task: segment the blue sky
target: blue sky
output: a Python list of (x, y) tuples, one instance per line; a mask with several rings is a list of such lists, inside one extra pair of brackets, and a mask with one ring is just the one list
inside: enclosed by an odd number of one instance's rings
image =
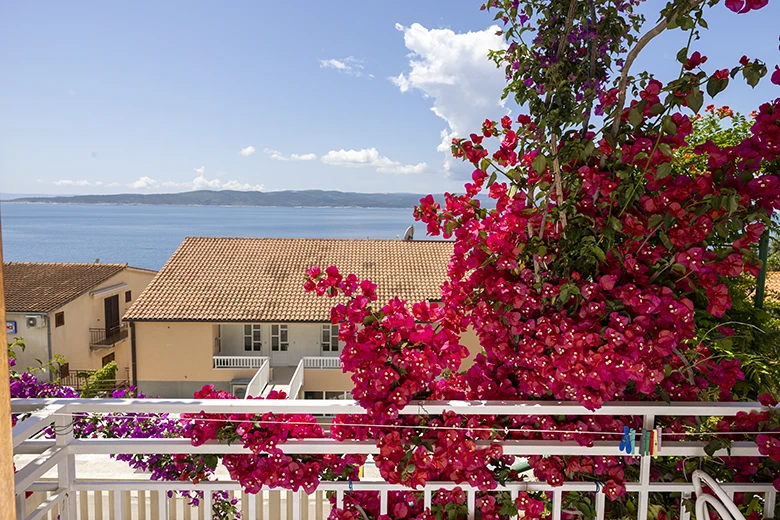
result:
[[(479, 10), (480, 1), (320, 2), (167, 1), (163, 2), (5, 2), (0, 5), (0, 105), (0, 191), (16, 193), (67, 193), (172, 192), (198, 188), (281, 189), (332, 189), (367, 192), (439, 192), (460, 188), (465, 171), (436, 148), (453, 133), (468, 134), (486, 117), (500, 117), (505, 110), (497, 104), (504, 79), (483, 56), (485, 49), (502, 44), (490, 31), (492, 17)], [(780, 18), (780, 1), (774, 0), (761, 11), (737, 16), (718, 4), (708, 14), (710, 29), (694, 48), (712, 56), (706, 70), (733, 66), (742, 54), (763, 59), (773, 68), (780, 60), (777, 22)], [(677, 72), (674, 55), (683, 43), (681, 34), (667, 33), (653, 41), (635, 66), (660, 70), (661, 80)], [(745, 112), (780, 93), (766, 78), (754, 91), (739, 80), (715, 101)], [(648, 7), (660, 6), (661, 0), (648, 0)]]

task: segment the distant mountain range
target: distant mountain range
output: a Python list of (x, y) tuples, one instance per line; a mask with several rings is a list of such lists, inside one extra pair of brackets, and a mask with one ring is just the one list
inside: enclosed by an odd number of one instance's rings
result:
[(27, 196), (4, 200), (7, 203), (84, 204), (162, 205), (244, 206), (287, 207), (350, 207), (373, 208), (411, 208), (418, 204), (422, 195), (406, 193), (362, 193), (316, 190), (261, 192), (255, 192), (224, 190), (218, 191), (203, 190), (187, 192), (164, 194), (124, 194), (102, 195), (48, 196)]

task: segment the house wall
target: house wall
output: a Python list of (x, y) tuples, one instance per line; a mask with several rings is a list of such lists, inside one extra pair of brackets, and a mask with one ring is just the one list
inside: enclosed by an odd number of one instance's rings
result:
[[(230, 391), (230, 381), (243, 379), (247, 382), (255, 375), (255, 370), (213, 369), (213, 356), (269, 356), (270, 352), (270, 324), (262, 324), (263, 351), (259, 352), (247, 352), (243, 350), (243, 324), (224, 324), (189, 322), (135, 322), (135, 328), (138, 387), (141, 391), (151, 396), (188, 398), (205, 385), (212, 383), (217, 390)], [(288, 365), (296, 365), (303, 356), (323, 356), (320, 350), (321, 324), (300, 324), (290, 323), (289, 329)], [(350, 376), (337, 369), (305, 369), (303, 391), (350, 391), (353, 387)], [(478, 339), (473, 331), (469, 330), (461, 336), (461, 341), (472, 353), (462, 364), (463, 369), (470, 367), (474, 357), (480, 350)], [(282, 362), (275, 366), (286, 366)], [(338, 356), (339, 352), (330, 355)]]
[[(7, 334), (7, 343), (15, 342), (15, 338), (23, 338), (25, 345), (25, 350), (15, 349), (17, 360), (15, 370), (19, 372), (25, 371), (28, 368), (35, 368), (40, 366), (37, 360), (41, 360), (44, 365), (49, 360), (47, 327), (45, 325), (41, 328), (28, 328), (26, 322), (26, 317), (34, 314), (14, 313), (8, 313), (6, 316), (6, 322), (16, 322), (17, 332), (14, 334)], [(42, 380), (49, 380), (49, 372), (36, 374)], [(46, 320), (46, 315), (41, 315), (44, 320)]]
[(215, 342), (219, 332), (219, 325), (211, 323), (185, 322), (135, 322), (137, 376), (139, 390), (150, 396), (169, 397), (191, 397), (206, 384), (213, 384), (217, 390), (231, 391), (229, 383), (232, 379), (243, 378), (249, 380), (254, 376), (255, 370), (213, 370), (213, 356), (218, 355)]
[[(90, 328), (105, 328), (105, 298), (117, 294), (119, 298), (119, 312), (120, 318), (151, 281), (155, 274), (154, 272), (126, 269), (90, 290), (97, 291), (124, 283), (127, 286), (119, 288), (117, 292), (93, 296), (88, 292), (80, 296), (49, 315), (53, 353), (64, 356), (71, 370), (93, 370), (101, 368), (103, 357), (113, 353), (118, 367), (116, 379), (129, 379), (131, 375), (131, 336), (110, 348), (90, 349)], [(65, 325), (55, 328), (55, 316), (56, 312), (65, 312)], [(125, 293), (130, 289), (132, 298), (131, 302), (125, 302)]]
[[(117, 379), (129, 378), (131, 368), (130, 337), (111, 348), (92, 350), (89, 345), (90, 341), (90, 328), (105, 328), (105, 319), (104, 298), (112, 294), (92, 296), (90, 292), (100, 290), (123, 283), (127, 286), (118, 289), (120, 317), (151, 281), (156, 273), (128, 268), (110, 278), (58, 309), (44, 316), (48, 323), (48, 327), (34, 328), (26, 328), (26, 316), (35, 314), (8, 313), (7, 321), (17, 321), (17, 334), (8, 334), (9, 343), (16, 337), (24, 338), (26, 346), (25, 352), (19, 354), (17, 364), (20, 371), (29, 366), (38, 366), (36, 358), (41, 359), (45, 364), (49, 359), (48, 333), (51, 333), (51, 354), (63, 356), (71, 370), (94, 370), (102, 367), (102, 357), (114, 353), (118, 368)], [(59, 327), (55, 327), (55, 315), (59, 312), (64, 312), (65, 324)], [(125, 303), (125, 293), (127, 289), (131, 291), (132, 300)]]
[(302, 392), (309, 391), (351, 391), (354, 386), (352, 382), (350, 373), (344, 373), (339, 369), (304, 369), (304, 376)]
[(276, 366), (295, 366), (304, 357), (318, 357), (339, 356), (342, 344), (340, 341), (340, 348), (338, 352), (321, 352), (321, 330), (323, 323), (288, 323), (288, 333), (289, 347), (287, 352), (271, 352), (271, 323), (261, 323), (262, 351), (244, 351), (244, 324), (229, 323), (220, 325), (220, 338), (221, 350), (220, 355), (227, 356), (234, 356), (255, 355), (271, 357), (271, 365)]

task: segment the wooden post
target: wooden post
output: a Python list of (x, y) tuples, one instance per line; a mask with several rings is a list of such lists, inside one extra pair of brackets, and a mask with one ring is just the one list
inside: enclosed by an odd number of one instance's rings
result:
[(764, 301), (767, 267), (769, 239), (769, 229), (766, 229), (762, 235), (759, 242), (759, 257), (762, 264), (757, 280), (754, 302), (755, 307), (760, 308), (764, 308)]
[[(0, 520), (15, 520), (16, 516), (14, 481), (13, 452), (12, 442), (9, 374), (8, 354), (7, 348), (0, 348), (0, 504), (4, 504), (0, 509)], [(0, 228), (0, 319), (5, 325), (5, 302), (2, 263), (2, 233)]]

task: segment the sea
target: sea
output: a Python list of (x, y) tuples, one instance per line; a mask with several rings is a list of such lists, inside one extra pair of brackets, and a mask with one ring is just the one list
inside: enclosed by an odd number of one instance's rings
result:
[[(414, 223), (412, 208), (297, 208), (275, 207), (165, 206), (69, 204), (34, 204), (0, 203), (2, 226), (3, 257), (4, 261), (76, 262), (127, 263), (132, 266), (159, 270), (187, 236), (338, 238), (394, 239), (403, 236), (406, 229)], [(415, 239), (425, 238), (425, 226), (418, 222), (415, 228)]]

